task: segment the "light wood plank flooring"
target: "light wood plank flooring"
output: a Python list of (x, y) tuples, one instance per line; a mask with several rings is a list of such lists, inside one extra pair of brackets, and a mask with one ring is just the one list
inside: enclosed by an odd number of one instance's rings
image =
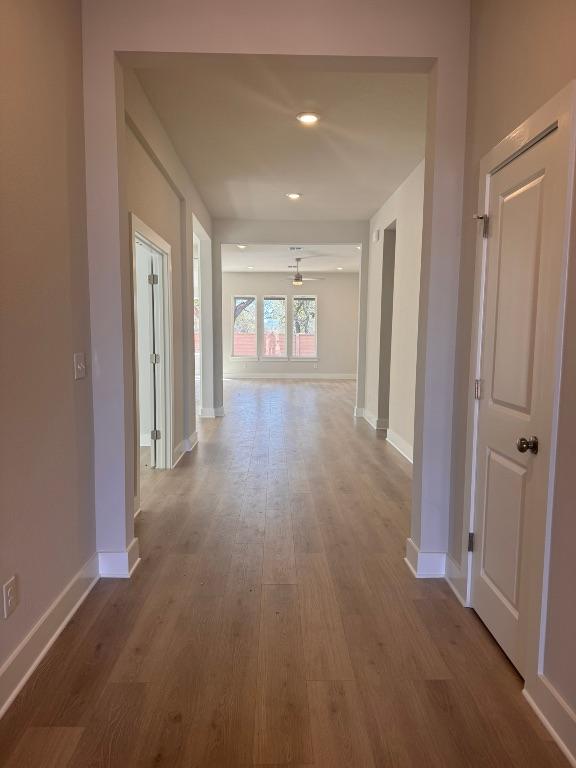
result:
[(325, 768), (544, 768), (568, 765), (521, 696), (521, 681), (474, 613), (461, 607), (444, 581), (415, 581), (403, 561), (410, 506), (410, 465), (366, 424), (352, 420), (353, 382), (246, 382), (226, 383), (226, 418), (201, 422), (199, 447), (172, 472), (143, 472), (143, 510), (136, 525), (144, 560), (130, 581), (100, 580), (0, 724), (0, 765), (12, 768), (242, 768), (286, 765)]

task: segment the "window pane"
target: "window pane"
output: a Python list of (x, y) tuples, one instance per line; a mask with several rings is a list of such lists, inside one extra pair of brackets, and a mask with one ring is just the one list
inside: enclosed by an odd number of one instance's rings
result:
[(255, 297), (240, 297), (234, 297), (233, 349), (233, 355), (241, 357), (257, 357), (257, 326), (256, 303)]
[(286, 323), (286, 299), (281, 297), (264, 297), (263, 304), (264, 341), (263, 352), (264, 357), (286, 357), (286, 336), (287, 332)]
[(294, 297), (293, 302), (293, 336), (292, 357), (299, 358), (316, 357), (317, 353), (317, 322), (316, 297)]

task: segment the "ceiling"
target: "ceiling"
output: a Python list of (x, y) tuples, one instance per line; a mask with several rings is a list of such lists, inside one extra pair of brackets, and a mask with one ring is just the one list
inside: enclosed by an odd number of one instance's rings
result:
[[(222, 271), (227, 272), (281, 272), (292, 273), (295, 269), (289, 269), (289, 265), (295, 265), (295, 257), (302, 258), (300, 267), (303, 274), (318, 272), (333, 272), (337, 274), (348, 272), (359, 272), (360, 264), (360, 253), (359, 246), (352, 244), (297, 246), (302, 249), (298, 251), (290, 250), (290, 245), (253, 245), (241, 243), (247, 247), (243, 249), (238, 248), (238, 244), (222, 245)], [(250, 271), (249, 267), (255, 268)]]
[[(370, 58), (227, 55), (170, 55), (136, 54), (130, 62), (210, 212), (215, 218), (296, 220), (325, 219), (367, 220), (381, 205), (424, 157), (427, 76), (420, 73), (398, 74), (382, 71), (384, 60)], [(295, 119), (299, 111), (317, 111), (321, 119), (315, 127), (304, 127)], [(285, 197), (286, 192), (301, 192), (302, 198), (294, 203)]]

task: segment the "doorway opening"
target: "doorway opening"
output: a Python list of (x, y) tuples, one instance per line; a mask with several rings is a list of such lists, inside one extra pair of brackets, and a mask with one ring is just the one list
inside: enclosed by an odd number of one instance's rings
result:
[[(313, 380), (357, 380), (360, 270), (361, 256), (359, 243), (258, 243), (256, 230), (250, 240), (240, 243), (223, 243), (221, 248), (222, 296), (223, 375), (225, 379)], [(298, 234), (298, 222), (293, 222), (294, 233)]]
[(135, 414), (137, 460), (135, 464), (136, 474), (135, 483), (136, 511), (139, 507), (141, 484), (149, 471), (172, 468), (172, 397), (170, 293), (169, 273), (170, 267), (170, 245), (133, 215), (132, 225), (134, 308)]

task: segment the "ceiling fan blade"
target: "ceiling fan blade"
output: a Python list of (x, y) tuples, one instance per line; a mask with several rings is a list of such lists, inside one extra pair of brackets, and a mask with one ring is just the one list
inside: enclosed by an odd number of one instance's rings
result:
[(306, 281), (318, 281), (323, 280), (326, 278), (322, 277), (304, 277), (303, 280)]

